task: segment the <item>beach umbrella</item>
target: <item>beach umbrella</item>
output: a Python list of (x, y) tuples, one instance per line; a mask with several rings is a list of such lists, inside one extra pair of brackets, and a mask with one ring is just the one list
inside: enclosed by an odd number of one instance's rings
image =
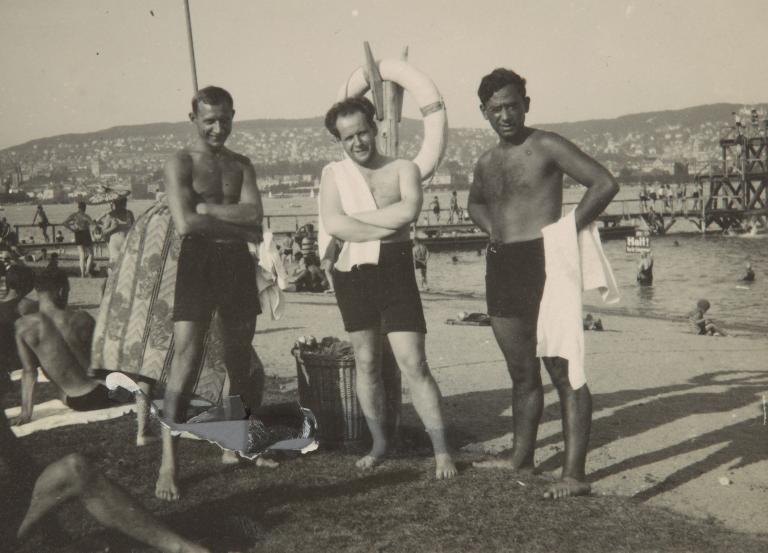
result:
[(117, 199), (124, 198), (130, 195), (130, 191), (126, 190), (117, 190), (104, 186), (100, 186), (99, 191), (91, 195), (88, 199), (88, 203), (92, 205), (97, 205), (110, 203), (117, 200)]

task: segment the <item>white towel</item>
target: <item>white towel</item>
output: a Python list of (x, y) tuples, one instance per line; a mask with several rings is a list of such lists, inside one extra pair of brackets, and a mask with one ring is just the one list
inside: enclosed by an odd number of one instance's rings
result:
[[(66, 406), (62, 401), (55, 399), (35, 405), (32, 420), (26, 424), (12, 427), (12, 430), (17, 437), (22, 437), (36, 432), (65, 426), (109, 420), (126, 414), (135, 410), (135, 404), (130, 403), (102, 409), (89, 411), (75, 411)], [(11, 418), (20, 415), (21, 409), (18, 405), (4, 410), (7, 418)]]
[[(372, 211), (379, 209), (365, 179), (354, 162), (346, 156), (344, 160), (330, 163), (324, 167), (323, 171), (333, 171), (334, 178), (345, 214), (352, 216), (356, 213)], [(364, 264), (378, 264), (380, 249), (380, 240), (362, 242), (344, 242), (342, 249), (334, 266), (337, 271), (350, 271), (354, 266)], [(322, 216), (319, 216), (318, 227), (318, 240), (320, 259), (325, 258), (327, 250), (332, 242), (332, 237), (325, 231)]]
[[(265, 230), (262, 242), (258, 245), (258, 253), (252, 249), (252, 255), (257, 256), (256, 263), (256, 281), (262, 312), (270, 314), (273, 321), (280, 319), (285, 309), (285, 301), (283, 291), (288, 285), (286, 272), (281, 258), (273, 239), (273, 233)], [(249, 248), (253, 246), (249, 243)]]
[(571, 211), (557, 222), (542, 228), (544, 243), (546, 280), (537, 323), (537, 357), (560, 357), (568, 360), (569, 381), (573, 389), (578, 389), (586, 383), (584, 364), (585, 353), (582, 314), (582, 290), (599, 289), (604, 303), (616, 303), (619, 299), (618, 287), (611, 268), (603, 252), (596, 223), (591, 224), (576, 235), (575, 212)]

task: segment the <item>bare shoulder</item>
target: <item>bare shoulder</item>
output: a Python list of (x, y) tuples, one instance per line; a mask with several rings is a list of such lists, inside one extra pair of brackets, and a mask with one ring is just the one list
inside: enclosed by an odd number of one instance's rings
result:
[(243, 170), (249, 169), (253, 169), (253, 165), (250, 159), (246, 156), (238, 153), (231, 150), (227, 149), (228, 154), (233, 161), (240, 165)]
[(497, 148), (497, 146), (493, 146), (481, 154), (476, 163), (476, 169), (482, 169), (488, 166), (492, 159), (493, 155)]
[(166, 168), (169, 169), (179, 170), (193, 165), (193, 159), (189, 150), (185, 148), (175, 152), (175, 153), (170, 156), (166, 162)]
[(577, 147), (573, 143), (564, 137), (554, 132), (537, 129), (534, 129), (529, 139), (531, 146), (533, 147), (549, 153), (561, 151), (565, 149), (572, 149)]
[(16, 334), (27, 338), (38, 333), (41, 320), (41, 315), (38, 313), (31, 313), (26, 315), (25, 315), (16, 320), (15, 325), (15, 330)]
[(412, 161), (408, 159), (396, 159), (393, 163), (397, 170), (405, 174), (420, 174), (420, 170), (416, 164)]

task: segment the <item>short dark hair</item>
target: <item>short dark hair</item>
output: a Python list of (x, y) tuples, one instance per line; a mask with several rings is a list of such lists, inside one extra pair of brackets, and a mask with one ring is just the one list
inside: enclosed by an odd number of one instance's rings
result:
[(87, 203), (84, 201), (78, 201), (77, 205), (78, 209), (86, 210)]
[(478, 96), (482, 104), (485, 104), (495, 92), (509, 85), (514, 86), (520, 93), (522, 97), (526, 97), (526, 80), (514, 71), (504, 68), (496, 68), (489, 74), (484, 76), (481, 81), (478, 91)]
[(12, 265), (7, 269), (6, 276), (6, 285), (8, 289), (16, 291), (21, 296), (26, 296), (34, 288), (36, 280), (34, 272), (30, 267), (23, 265)]
[(192, 99), (192, 110), (194, 114), (198, 114), (198, 104), (202, 102), (209, 105), (225, 105), (232, 109), (233, 109), (233, 98), (229, 92), (222, 88), (214, 86), (209, 86), (199, 90)]
[(65, 274), (62, 269), (52, 267), (48, 267), (41, 272), (35, 277), (34, 287), (37, 292), (47, 292), (55, 294), (59, 293), (63, 286), (63, 282), (67, 279), (61, 276)]
[(365, 97), (351, 97), (334, 104), (328, 111), (325, 117), (325, 127), (336, 139), (340, 139), (340, 135), (336, 125), (339, 116), (344, 116), (353, 114), (358, 112), (363, 114), (371, 128), (376, 129), (375, 116), (376, 111), (372, 102)]

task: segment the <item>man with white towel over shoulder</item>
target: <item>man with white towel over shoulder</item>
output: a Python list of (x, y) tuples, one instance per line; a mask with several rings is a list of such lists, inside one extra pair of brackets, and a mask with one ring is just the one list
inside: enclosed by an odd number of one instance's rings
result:
[[(482, 78), (478, 91), (481, 112), (498, 136), (499, 143), (483, 154), (476, 164), (468, 207), (471, 219), (491, 236), (487, 253), (486, 296), (493, 332), (504, 356), (512, 380), (514, 437), (512, 450), (499, 457), (475, 463), (477, 468), (501, 468), (519, 472), (533, 472), (537, 433), (543, 409), (543, 388), (538, 357), (542, 358), (559, 397), (563, 419), (565, 458), (561, 478), (549, 487), (543, 497), (554, 499), (590, 493), (585, 471), (586, 458), (592, 414), (591, 396), (583, 373), (583, 330), (581, 318), (581, 289), (601, 288), (605, 301), (617, 301), (615, 281), (602, 251), (594, 222), (618, 191), (618, 184), (604, 167), (560, 135), (525, 126), (525, 118), (530, 106), (524, 79), (511, 70), (499, 68)], [(588, 188), (576, 209), (561, 219), (564, 174)]]
[(359, 468), (368, 469), (380, 463), (388, 449), (384, 418), (385, 408), (381, 364), (382, 333), (387, 335), (395, 358), (408, 383), (414, 405), (431, 439), (436, 459), (436, 478), (452, 478), (457, 472), (448, 449), (440, 405), (440, 392), (427, 364), (425, 350), (426, 325), (413, 267), (410, 225), (419, 215), (423, 199), (419, 168), (411, 161), (387, 157), (377, 151), (376, 140), (375, 107), (366, 98), (350, 98), (336, 104), (328, 111), (325, 121), (326, 128), (340, 143), (346, 155), (342, 161), (330, 163), (323, 169), (319, 201), (320, 213), (319, 237), (320, 257), (324, 258), (335, 237), (344, 243), (334, 264), (333, 277), (338, 305), (355, 354), (358, 399), (373, 438), (373, 449), (356, 463)]

